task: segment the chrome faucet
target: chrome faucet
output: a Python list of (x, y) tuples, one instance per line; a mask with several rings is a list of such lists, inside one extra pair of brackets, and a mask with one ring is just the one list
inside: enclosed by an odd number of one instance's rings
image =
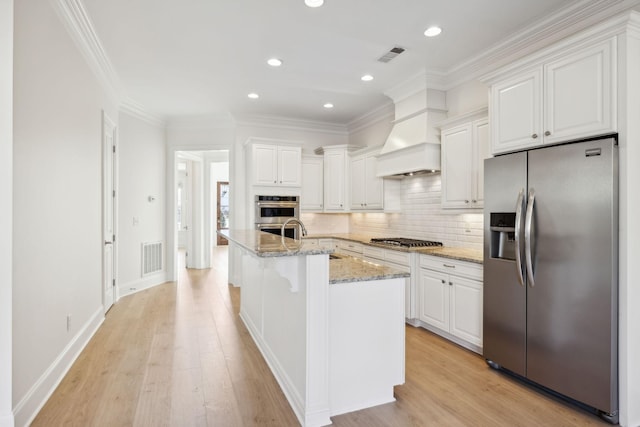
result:
[(285, 226), (291, 222), (295, 222), (298, 223), (301, 229), (302, 235), (302, 236), (306, 236), (307, 232), (306, 228), (302, 222), (298, 219), (294, 217), (292, 217), (288, 219), (282, 224), (281, 231), (281, 235), (284, 236), (285, 234)]

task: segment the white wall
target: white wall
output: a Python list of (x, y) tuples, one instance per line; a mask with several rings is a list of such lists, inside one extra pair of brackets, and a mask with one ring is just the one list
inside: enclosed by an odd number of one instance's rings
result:
[(0, 0), (0, 68), (0, 197), (2, 208), (0, 214), (0, 365), (0, 427), (12, 427), (14, 423), (12, 410), (13, 406), (12, 399), (12, 215), (13, 211), (12, 192), (13, 168), (13, 40), (13, 0)]
[[(119, 118), (118, 158), (119, 166), (118, 189), (118, 219), (117, 242), (118, 271), (117, 281), (120, 291), (120, 296), (164, 282), (166, 278), (165, 272), (142, 278), (141, 266), (141, 243), (161, 241), (165, 243), (165, 260), (167, 259), (166, 252), (165, 200), (166, 194), (166, 151), (164, 128), (144, 121), (121, 112)], [(155, 197), (155, 201), (149, 202), (149, 196)]]
[(448, 112), (448, 117), (453, 117), (488, 106), (488, 87), (480, 81), (473, 80), (450, 89), (446, 94), (446, 100)]
[(441, 241), (446, 246), (463, 246), (482, 250), (482, 213), (453, 214), (441, 209), (441, 179), (439, 174), (431, 176), (417, 176), (404, 178), (401, 183), (400, 213), (363, 213), (351, 214), (350, 221), (350, 233), (356, 233), (369, 234), (381, 237), (402, 237)]
[[(47, 0), (34, 0), (15, 3), (14, 62), (14, 92), (13, 303), (13, 399), (16, 425), (25, 425), (38, 409), (103, 318), (101, 285), (102, 277), (102, 193), (101, 110), (113, 118), (117, 118), (117, 110), (95, 78)], [(68, 314), (72, 315), (70, 331), (66, 327)]]

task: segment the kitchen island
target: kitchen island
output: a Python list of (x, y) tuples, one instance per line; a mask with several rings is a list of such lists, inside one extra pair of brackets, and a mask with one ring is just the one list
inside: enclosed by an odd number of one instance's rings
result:
[(331, 424), (331, 416), (394, 401), (393, 386), (404, 383), (404, 282), (408, 274), (391, 268), (347, 257), (329, 261), (334, 248), (307, 243), (253, 230), (227, 230), (218, 232), (230, 242), (229, 262), (234, 271), (233, 284), (241, 287), (241, 317), (276, 378), (302, 426), (319, 426)]

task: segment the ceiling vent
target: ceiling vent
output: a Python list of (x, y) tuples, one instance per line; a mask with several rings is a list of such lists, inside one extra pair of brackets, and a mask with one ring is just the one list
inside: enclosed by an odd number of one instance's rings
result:
[(378, 59), (379, 62), (387, 63), (389, 62), (399, 55), (405, 51), (405, 49), (400, 47), (396, 46), (379, 58)]

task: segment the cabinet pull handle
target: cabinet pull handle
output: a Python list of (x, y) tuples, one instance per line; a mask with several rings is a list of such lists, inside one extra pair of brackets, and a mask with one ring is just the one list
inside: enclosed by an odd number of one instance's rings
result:
[(539, 136), (535, 133), (531, 135), (533, 136), (532, 137), (533, 139), (537, 139), (538, 137)]
[(443, 264), (443, 266), (449, 268), (454, 268), (455, 270), (455, 265)]

